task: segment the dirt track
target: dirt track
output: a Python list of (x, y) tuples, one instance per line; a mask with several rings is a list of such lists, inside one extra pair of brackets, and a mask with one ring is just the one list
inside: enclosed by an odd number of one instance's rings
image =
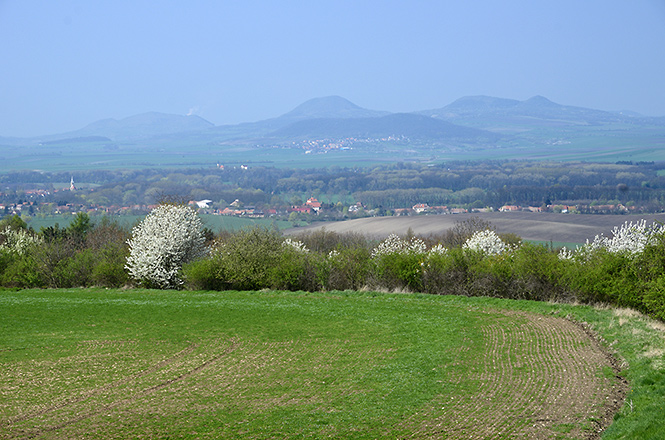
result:
[(410, 227), (415, 234), (422, 235), (439, 234), (454, 226), (455, 223), (473, 217), (478, 217), (490, 221), (496, 228), (498, 233), (514, 233), (526, 240), (550, 242), (584, 243), (587, 239), (591, 240), (600, 233), (609, 234), (613, 227), (622, 225), (626, 220), (636, 222), (643, 218), (649, 221), (658, 221), (665, 222), (665, 214), (631, 215), (593, 215), (516, 212), (498, 213), (483, 213), (444, 215), (426, 215), (391, 217), (374, 217), (335, 222), (318, 223), (307, 227), (290, 229), (286, 232), (291, 234), (324, 227), (326, 230), (340, 233), (355, 232), (378, 237), (384, 237), (392, 233), (405, 234)]
[[(478, 394), (458, 396), (443, 395), (433, 405), (430, 421), (413, 429), (424, 438), (477, 439), (494, 438), (523, 438), (527, 439), (576, 438), (596, 439), (604, 429), (612, 423), (614, 413), (622, 406), (628, 387), (626, 381), (617, 376), (619, 369), (616, 361), (583, 326), (561, 318), (507, 311), (499, 313), (507, 319), (488, 316), (489, 322), (482, 328), (485, 339), (485, 353), (481, 368), (473, 369), (466, 374), (478, 385)], [(524, 318), (521, 322), (516, 317)]]

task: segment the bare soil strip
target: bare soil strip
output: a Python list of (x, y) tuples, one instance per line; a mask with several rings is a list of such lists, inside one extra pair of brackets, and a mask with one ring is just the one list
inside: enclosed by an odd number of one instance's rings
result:
[[(467, 377), (456, 379), (476, 381), (478, 392), (471, 395), (441, 395), (430, 410), (432, 417), (429, 422), (414, 428), (417, 437), (461, 439), (510, 438), (541, 439), (552, 438), (599, 438), (602, 430), (611, 424), (613, 415), (623, 403), (628, 387), (626, 381), (617, 376), (619, 369), (615, 359), (581, 326), (565, 319), (522, 313), (504, 312), (509, 319), (499, 319), (482, 327), (486, 346), (482, 367), (469, 372)], [(523, 321), (515, 321), (514, 316), (522, 317)]]
[(665, 214), (627, 215), (594, 215), (517, 212), (474, 213), (449, 215), (423, 215), (392, 217), (376, 217), (355, 219), (339, 222), (317, 223), (307, 227), (290, 229), (287, 233), (293, 234), (303, 231), (324, 228), (329, 231), (341, 233), (355, 232), (379, 238), (385, 237), (392, 233), (404, 235), (411, 228), (415, 234), (427, 236), (444, 233), (458, 222), (473, 217), (478, 217), (490, 221), (496, 228), (498, 233), (514, 233), (526, 240), (549, 242), (584, 243), (587, 239), (593, 240), (595, 236), (602, 233), (608, 236), (614, 226), (619, 226), (626, 221), (638, 221), (643, 218), (649, 221), (665, 222)]

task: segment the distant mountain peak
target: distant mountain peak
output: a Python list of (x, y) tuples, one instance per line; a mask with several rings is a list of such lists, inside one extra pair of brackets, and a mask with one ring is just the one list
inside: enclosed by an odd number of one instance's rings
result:
[(540, 95), (536, 95), (521, 103), (525, 105), (549, 106), (551, 107), (555, 106), (559, 106), (561, 105), (557, 104), (545, 97)]
[(313, 98), (301, 104), (289, 112), (281, 116), (280, 119), (302, 120), (307, 119), (332, 118), (344, 118), (379, 117), (390, 113), (365, 109), (340, 96), (334, 95), (325, 97)]
[(332, 95), (330, 96), (314, 98), (306, 101), (293, 110), (302, 109), (325, 109), (325, 108), (334, 110), (343, 109), (360, 109), (361, 107), (342, 97), (337, 95)]

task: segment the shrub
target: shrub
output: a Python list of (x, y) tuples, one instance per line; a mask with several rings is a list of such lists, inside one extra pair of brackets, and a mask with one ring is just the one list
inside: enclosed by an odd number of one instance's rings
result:
[(207, 258), (199, 259), (184, 265), (182, 271), (185, 281), (185, 288), (193, 290), (214, 290), (218, 291), (226, 289), (228, 285), (222, 272), (222, 264), (218, 255), (212, 254)]
[(127, 242), (131, 236), (128, 230), (115, 221), (111, 220), (107, 217), (103, 217), (86, 235), (86, 247), (96, 250), (100, 250), (109, 245), (118, 246), (118, 250), (121, 247), (127, 247)]
[(196, 212), (187, 206), (171, 204), (157, 206), (132, 232), (132, 238), (128, 241), (129, 249), (129, 255), (125, 266), (132, 278), (146, 287), (171, 288), (179, 287), (183, 283), (179, 276), (179, 272), (184, 264), (202, 256), (205, 252), (202, 223)]
[(51, 287), (67, 288), (70, 287), (86, 287), (92, 285), (93, 281), (92, 277), (95, 265), (98, 260), (98, 256), (90, 249), (85, 249), (72, 256), (61, 260), (58, 263), (52, 270), (51, 277)]
[(462, 221), (455, 222), (454, 226), (447, 231), (443, 235), (435, 237), (431, 237), (431, 239), (450, 247), (460, 247), (475, 233), (479, 231), (490, 230), (494, 230), (494, 228), (490, 222), (479, 217), (475, 216)]
[(59, 236), (52, 238), (48, 238), (40, 245), (35, 247), (31, 253), (30, 253), (35, 265), (34, 269), (39, 275), (39, 277), (44, 287), (71, 287), (68, 275), (63, 267), (67, 265), (67, 261), (75, 256), (76, 250), (73, 242), (63, 236)]
[(301, 241), (309, 249), (313, 252), (317, 252), (321, 254), (328, 255), (332, 250), (338, 251), (342, 249), (361, 248), (369, 249), (371, 246), (368, 239), (362, 234), (350, 232), (344, 233), (339, 233), (322, 228), (314, 231), (308, 231), (300, 233), (294, 236), (294, 239)]
[(321, 262), (318, 269), (321, 281), (321, 285), (328, 290), (357, 290), (362, 288), (367, 285), (372, 270), (372, 266), (370, 256), (370, 251), (364, 247), (360, 247), (354, 248), (350, 247), (337, 250), (330, 251)]
[(468, 289), (469, 273), (469, 259), (464, 253), (461, 248), (457, 247), (445, 252), (437, 252), (433, 247), (431, 251), (422, 275), (423, 285), (423, 291), (430, 294), (449, 295), (471, 295)]
[(8, 224), (0, 234), (0, 240), (2, 243), (0, 249), (6, 250), (8, 253), (21, 255), (27, 252), (31, 248), (33, 248), (44, 241), (40, 237), (29, 231), (23, 228), (14, 228)]
[(41, 278), (41, 274), (36, 269), (36, 263), (30, 252), (23, 255), (13, 257), (10, 263), (6, 268), (2, 275), (2, 285), (9, 287), (26, 288), (39, 287), (43, 287), (45, 284)]
[(36, 267), (33, 255), (35, 251), (44, 241), (32, 232), (25, 229), (25, 224), (19, 217), (15, 216), (1, 222), (6, 225), (0, 234), (0, 270), (0, 274), (2, 274), (2, 284), (7, 286), (16, 287), (37, 287), (41, 285), (40, 277), (36, 272)]
[(316, 267), (321, 265), (316, 264), (319, 254), (310, 252), (301, 241), (294, 241), (288, 238), (282, 242), (282, 244), (277, 263), (270, 271), (270, 287), (278, 289), (289, 290), (298, 290), (313, 291), (320, 290), (321, 286), (316, 271)]
[(642, 302), (638, 277), (629, 255), (622, 253), (614, 253), (601, 248), (585, 255), (584, 259), (567, 260), (564, 282), (572, 289), (579, 301), (587, 303), (607, 303), (622, 307), (630, 307), (642, 309)]
[(613, 228), (611, 237), (606, 237), (601, 234), (596, 236), (593, 241), (589, 241), (583, 246), (577, 248), (574, 253), (565, 248), (563, 248), (560, 254), (561, 258), (590, 258), (590, 255), (598, 251), (606, 251), (612, 253), (625, 255), (630, 258), (634, 258), (640, 255), (648, 245), (657, 240), (665, 231), (663, 225), (649, 224), (643, 219), (635, 223), (626, 221), (622, 226)]
[(129, 231), (116, 222), (105, 217), (85, 234), (85, 242), (86, 248), (94, 251), (97, 257), (92, 267), (91, 282), (93, 285), (106, 287), (121, 287), (128, 283), (129, 277), (125, 267), (126, 260), (129, 253), (127, 242), (130, 237)]
[(11, 229), (15, 231), (22, 230), (20, 229), (27, 230), (28, 228), (27, 224), (19, 215), (15, 214), (12, 216), (8, 216), (0, 220), (0, 230), (4, 230), (7, 228)]
[(91, 280), (93, 285), (107, 287), (121, 287), (128, 283), (129, 278), (124, 266), (128, 253), (128, 248), (122, 243), (110, 243), (100, 249), (96, 250), (96, 258), (92, 269)]
[(645, 290), (646, 292), (643, 298), (644, 307), (644, 311), (653, 317), (662, 321), (665, 321), (665, 275), (662, 276), (648, 282), (645, 286)]
[(371, 257), (375, 265), (375, 279), (373, 283), (380, 287), (391, 289), (406, 289), (412, 291), (420, 291), (422, 287), (422, 271), (427, 257), (426, 244), (420, 239), (413, 236), (409, 242), (392, 233), (388, 238), (379, 244), (372, 252)]
[[(216, 244), (210, 256), (209, 269), (219, 281), (218, 286), (228, 289), (241, 290), (256, 290), (271, 287), (273, 280), (273, 272), (280, 262), (282, 253), (284, 252), (283, 239), (277, 230), (260, 227), (243, 229)], [(188, 270), (189, 275), (194, 277), (192, 283), (206, 283), (210, 285), (218, 283), (209, 277), (201, 278), (201, 269), (206, 266), (202, 263), (201, 266), (193, 265)]]
[(525, 244), (511, 252), (480, 258), (475, 258), (470, 265), (470, 295), (483, 295), (513, 299), (545, 300), (568, 300), (571, 296), (570, 290), (560, 283), (561, 277), (561, 261), (544, 246)]

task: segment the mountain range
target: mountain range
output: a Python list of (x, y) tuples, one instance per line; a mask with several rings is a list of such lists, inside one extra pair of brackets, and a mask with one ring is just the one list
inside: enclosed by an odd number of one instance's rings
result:
[[(91, 166), (102, 162), (107, 164), (152, 165), (144, 156), (137, 163), (136, 152), (141, 151), (154, 158), (156, 150), (163, 155), (209, 157), (212, 152), (219, 156), (232, 157), (239, 161), (248, 155), (255, 156), (257, 150), (268, 152), (277, 148), (293, 150), (293, 154), (317, 152), (327, 153), (334, 147), (348, 150), (365, 151), (364, 161), (376, 157), (401, 159), (407, 151), (419, 160), (440, 160), (452, 158), (474, 158), (483, 150), (482, 156), (499, 158), (572, 157), (594, 160), (633, 159), (665, 160), (665, 117), (646, 117), (630, 112), (612, 112), (559, 104), (539, 95), (523, 101), (485, 96), (471, 96), (463, 97), (441, 108), (405, 113), (393, 113), (362, 108), (340, 96), (328, 96), (309, 100), (283, 115), (270, 119), (233, 125), (216, 125), (198, 116), (187, 116), (151, 112), (120, 119), (106, 119), (94, 122), (76, 131), (32, 138), (0, 138), (0, 157), (6, 160), (6, 168), (31, 166), (35, 154), (51, 155), (104, 154), (115, 154), (112, 160), (86, 162)], [(14, 163), (9, 160), (21, 156), (21, 160)], [(68, 161), (63, 161), (62, 167), (69, 166)]]
[(365, 136), (381, 137), (392, 136), (426, 139), (473, 139), (494, 140), (507, 132), (541, 127), (599, 125), (604, 124), (665, 125), (665, 117), (658, 118), (644, 117), (629, 112), (625, 114), (557, 104), (541, 96), (535, 96), (524, 101), (486, 96), (470, 96), (461, 98), (444, 107), (410, 113), (393, 113), (362, 108), (339, 96), (330, 96), (309, 100), (279, 117), (250, 123), (218, 126), (196, 115), (185, 116), (152, 112), (132, 116), (122, 119), (105, 119), (94, 122), (76, 131), (33, 138), (0, 138), (3, 144), (25, 144), (102, 137), (115, 141), (133, 141), (177, 135), (209, 135), (231, 133), (236, 139), (261, 137), (286, 139), (327, 138)]
[(446, 106), (438, 109), (423, 111), (417, 113), (459, 123), (475, 121), (480, 124), (485, 121), (512, 123), (519, 121), (529, 125), (558, 123), (562, 125), (592, 125), (612, 123), (640, 123), (649, 124), (654, 123), (658, 119), (663, 122), (665, 118), (646, 118), (632, 112), (626, 114), (557, 104), (542, 96), (535, 96), (524, 101), (483, 96), (471, 96), (461, 98)]

